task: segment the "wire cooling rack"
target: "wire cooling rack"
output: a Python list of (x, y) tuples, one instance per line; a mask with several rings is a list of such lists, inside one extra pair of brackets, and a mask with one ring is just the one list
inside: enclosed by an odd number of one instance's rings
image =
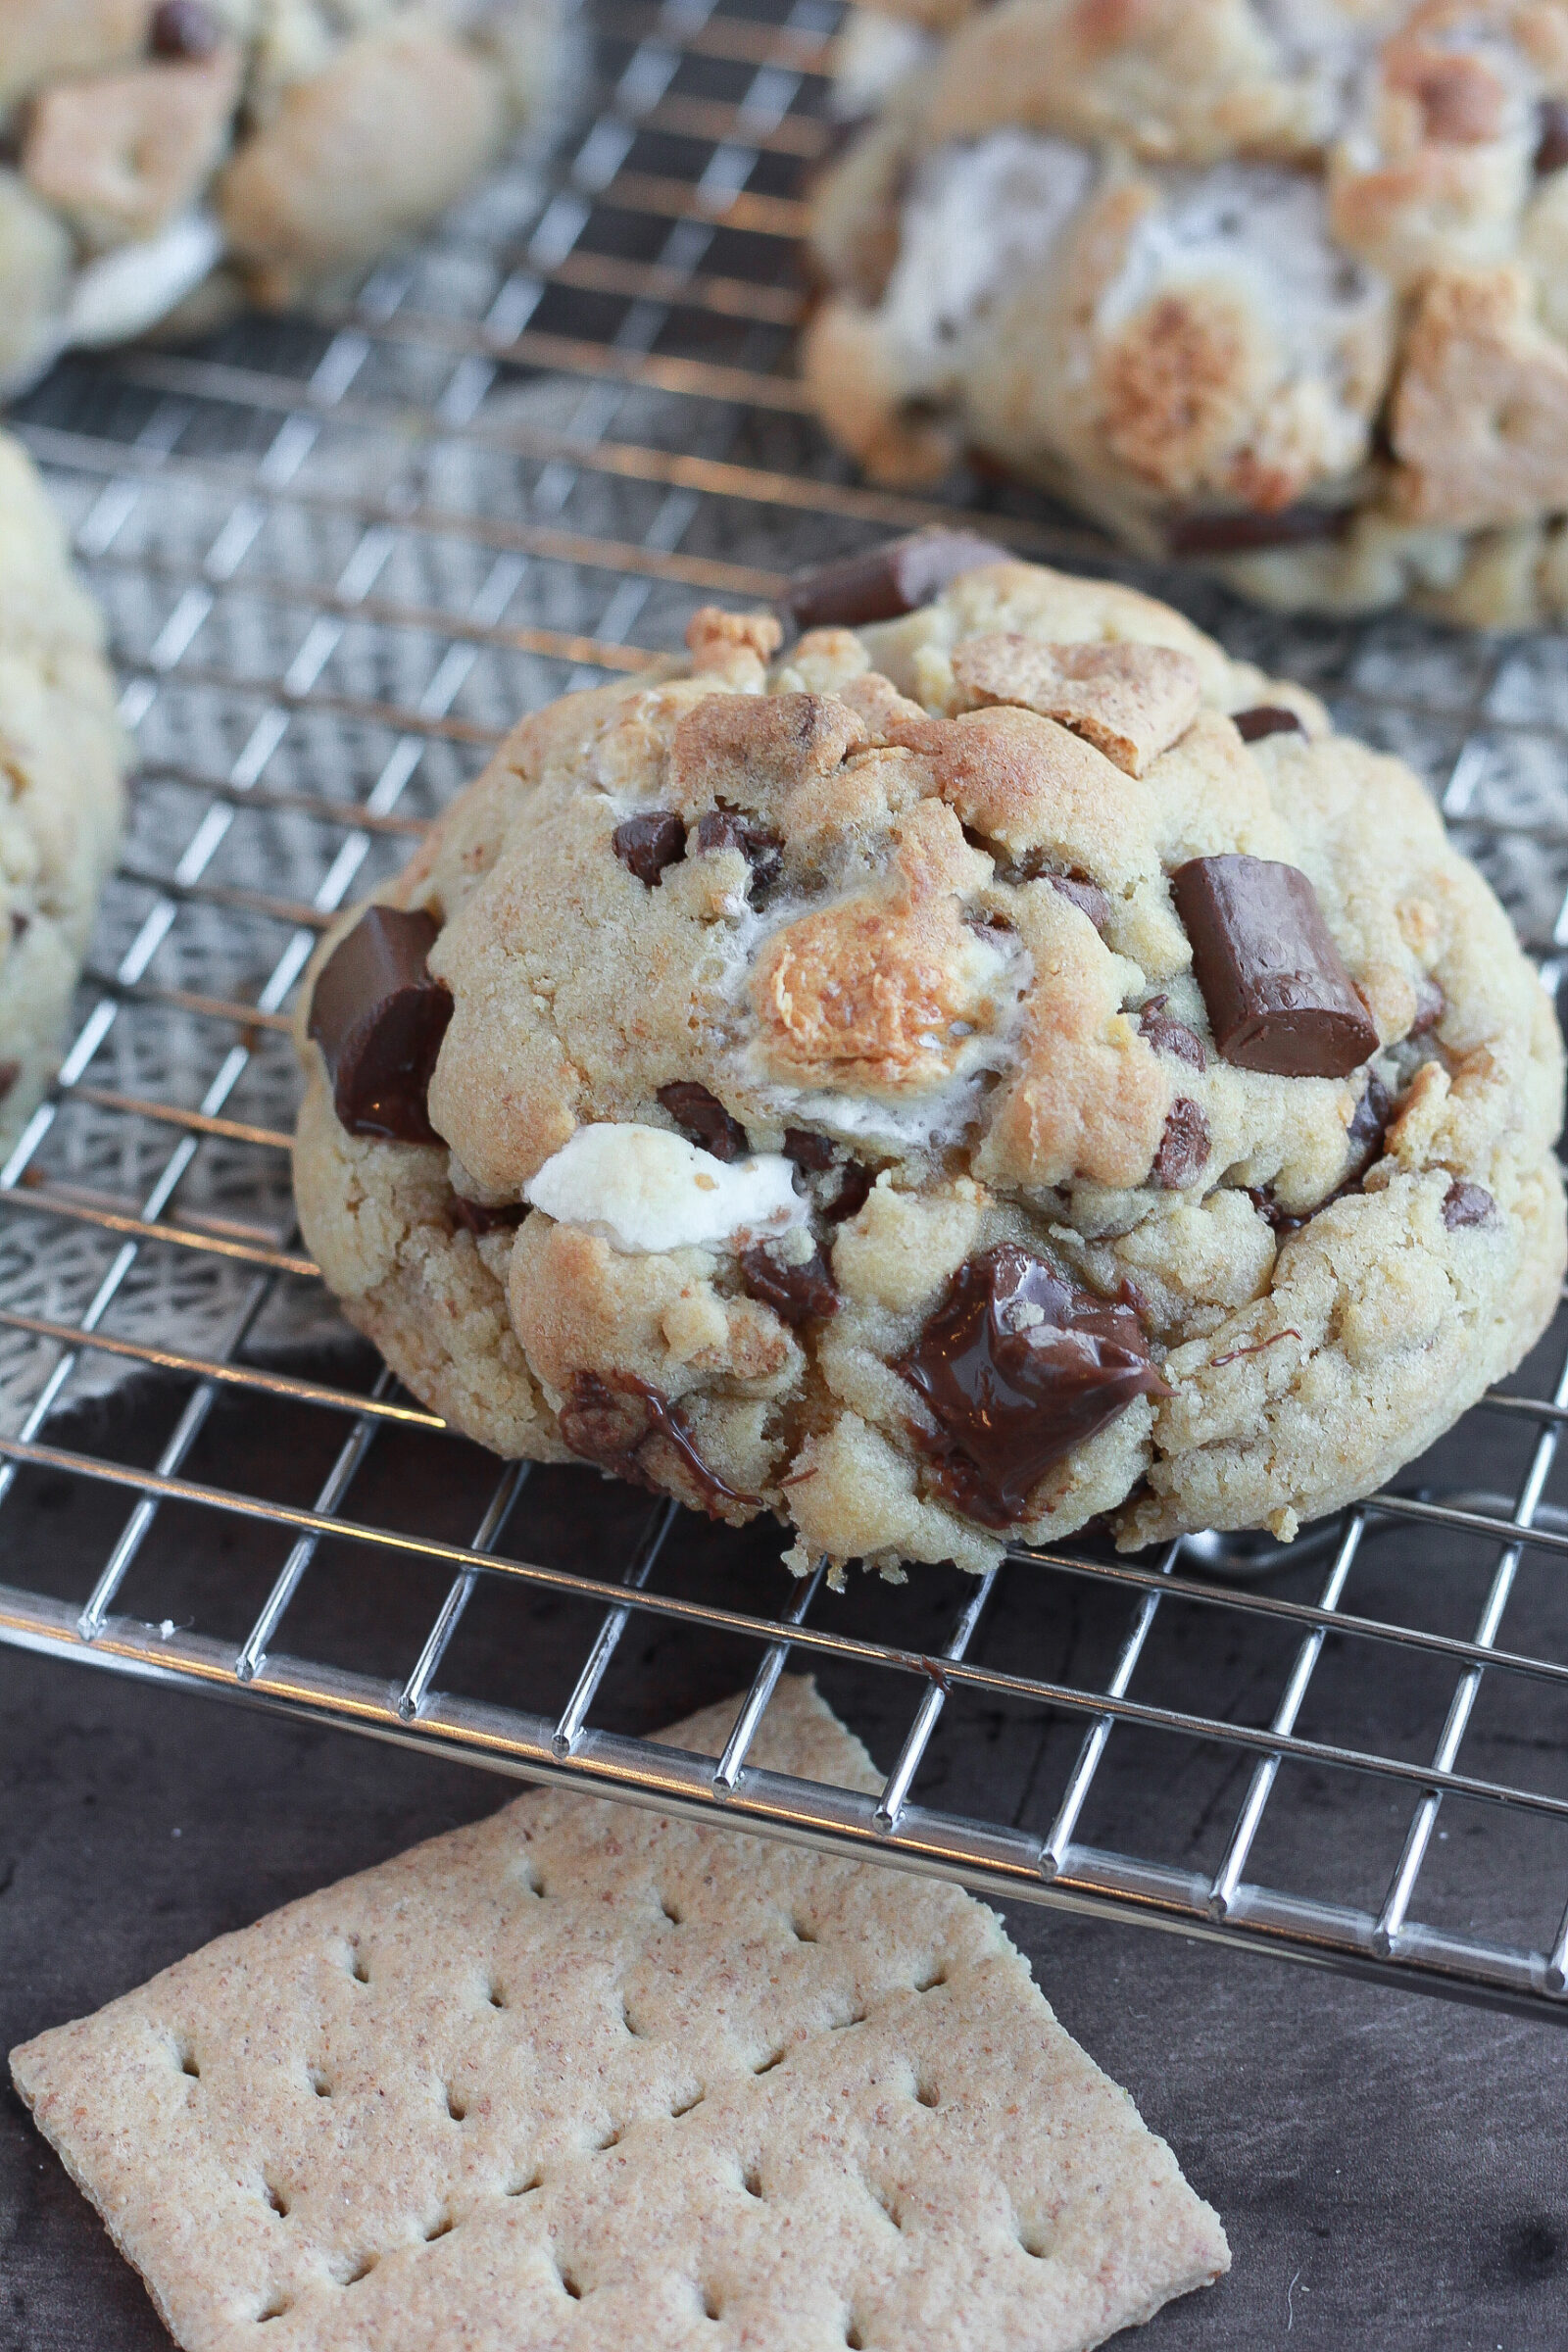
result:
[[(20, 412), (111, 615), (144, 776), (58, 1087), (0, 1171), (0, 1532), (9, 1519), (0, 1637), (24, 1648), (249, 1700), (440, 1753), (948, 1875), (1004, 1899), (1059, 1904), (1558, 2020), (1568, 2019), (1568, 1607), (1561, 1592), (1568, 1519), (1550, 1490), (1568, 1398), (1565, 1329), (1400, 1487), (1282, 1553), (1203, 1538), (1135, 1562), (1084, 1547), (1012, 1559), (979, 1584), (929, 1570), (906, 1586), (790, 1584), (771, 1528), (734, 1537), (578, 1472), (503, 1467), (453, 1438), (343, 1336), (300, 1250), (289, 1199), (287, 1004), (314, 940), (337, 907), (391, 867), (520, 709), (651, 660), (705, 598), (771, 598), (788, 571), (947, 510), (858, 488), (812, 428), (790, 371), (802, 172), (825, 149), (833, 9), (670, 0), (657, 11), (602, 6), (585, 25), (570, 119), (418, 253), (383, 267), (330, 316), (238, 323), (201, 346), (67, 362)], [(1183, 581), (1155, 580), (1241, 652), (1310, 679), (1355, 728), (1412, 759), (1490, 873), (1554, 982), (1568, 934), (1568, 670), (1562, 639), (1459, 640), (1401, 617), (1362, 629), (1273, 621)], [(893, 1766), (877, 1798), (760, 1772), (747, 1753), (785, 1660), (813, 1671)], [(750, 1684), (718, 1766), (648, 1739), (647, 1663), (675, 1653), (693, 1701)], [(1106, 551), (1050, 508), (979, 481), (956, 485), (1020, 549), (1105, 568)], [(30, 1544), (27, 1509), (74, 1502), (70, 1542)]]

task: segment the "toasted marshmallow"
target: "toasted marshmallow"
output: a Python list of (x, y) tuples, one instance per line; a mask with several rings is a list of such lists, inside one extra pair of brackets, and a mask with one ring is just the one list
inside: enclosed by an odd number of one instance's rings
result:
[(583, 1126), (522, 1187), (525, 1201), (558, 1221), (589, 1229), (626, 1254), (648, 1254), (691, 1247), (740, 1249), (786, 1232), (808, 1220), (808, 1203), (795, 1189), (793, 1164), (781, 1154), (760, 1154), (735, 1163), (724, 1162), (676, 1134), (638, 1123), (605, 1122)]

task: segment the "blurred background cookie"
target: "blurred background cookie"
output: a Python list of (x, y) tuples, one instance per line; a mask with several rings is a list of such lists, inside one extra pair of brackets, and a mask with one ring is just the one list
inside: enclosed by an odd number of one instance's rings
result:
[(854, 16), (842, 47), (841, 110), (873, 113), (814, 190), (811, 250), (827, 290), (805, 338), (805, 369), (826, 424), (879, 480), (935, 480), (967, 449), (1075, 501), (1142, 554), (1200, 560), (1251, 595), (1281, 606), (1362, 612), (1409, 599), (1465, 623), (1520, 625), (1568, 611), (1568, 11), (1555, 0), (1428, 0), (1413, 9), (1329, 0), (1008, 0), (982, 12), (918, 0)]
[(117, 342), (181, 311), (200, 324), (242, 297), (276, 304), (364, 267), (459, 198), (497, 159), (510, 133), (537, 110), (554, 67), (555, 0), (0, 0), (0, 104), (11, 157), (0, 172), (0, 391), (23, 387), (65, 347)]

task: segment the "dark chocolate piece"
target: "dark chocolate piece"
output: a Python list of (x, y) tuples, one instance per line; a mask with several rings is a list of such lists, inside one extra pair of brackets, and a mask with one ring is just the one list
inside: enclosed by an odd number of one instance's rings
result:
[(0, 1060), (0, 1102), (4, 1102), (13, 1090), (21, 1074), (21, 1063), (15, 1059)]
[(1492, 1222), (1497, 1214), (1495, 1200), (1484, 1187), (1456, 1179), (1449, 1187), (1443, 1203), (1443, 1216), (1446, 1227), (1450, 1231), (1478, 1226)]
[(336, 1116), (351, 1133), (421, 1145), (441, 1141), (429, 1123), (426, 1101), (428, 1086), (454, 1005), (449, 990), (427, 972), (427, 956), (439, 930), (429, 912), (370, 906), (336, 948), (315, 983), (308, 1032), (320, 1048), (333, 1083)]
[(959, 1267), (914, 1347), (898, 1367), (923, 1396), (938, 1426), (938, 1435), (921, 1434), (921, 1443), (936, 1462), (938, 1485), (958, 1509), (984, 1525), (1003, 1529), (1025, 1516), (1029, 1494), (1051, 1466), (1104, 1427), (1141, 1395), (1163, 1396), (1171, 1393), (1151, 1360), (1149, 1340), (1133, 1309), (1079, 1289), (1037, 1254), (1005, 1242)]
[(1249, 1198), (1254, 1208), (1265, 1220), (1273, 1231), (1283, 1239), (1301, 1229), (1316, 1211), (1291, 1212), (1282, 1207), (1267, 1190), (1256, 1188), (1247, 1188)]
[(1008, 858), (998, 844), (966, 827), (965, 840), (995, 860), (997, 881), (1016, 886), (1043, 879), (1086, 914), (1098, 931), (1102, 931), (1111, 911), (1111, 898), (1102, 888), (1084, 875), (1057, 870), (1052, 863), (1050, 853), (1039, 848), (1024, 851), (1016, 858)]
[(1323, 507), (1302, 505), (1273, 513), (1196, 513), (1173, 519), (1166, 532), (1169, 554), (1179, 558), (1222, 557), (1325, 540), (1339, 536), (1347, 521), (1346, 512)]
[(641, 1456), (650, 1440), (662, 1437), (688, 1472), (710, 1516), (716, 1516), (721, 1502), (758, 1508), (761, 1498), (733, 1489), (702, 1458), (682, 1408), (637, 1375), (580, 1372), (573, 1377), (571, 1395), (560, 1413), (561, 1435), (570, 1450), (628, 1482), (659, 1494), (668, 1490), (642, 1465)]
[(1176, 906), (1193, 947), (1194, 966), (1219, 1053), (1234, 1066), (1288, 1076), (1347, 1077), (1377, 1050), (1378, 1034), (1330, 934), (1309, 878), (1294, 866), (1242, 854), (1190, 859), (1171, 878)]
[(455, 1193), (449, 1203), (449, 1215), (454, 1226), (467, 1231), (477, 1237), (502, 1229), (515, 1229), (529, 1212), (527, 1203), (515, 1202), (494, 1205), (483, 1203)]
[(1395, 1108), (1395, 1098), (1387, 1086), (1374, 1073), (1369, 1073), (1367, 1086), (1358, 1102), (1347, 1132), (1347, 1144), (1349, 1156), (1346, 1185), (1357, 1182), (1383, 1153), (1385, 1132)]
[(161, 0), (151, 19), (147, 39), (151, 54), (161, 59), (197, 62), (212, 56), (221, 44), (223, 30), (200, 0)]
[(660, 810), (635, 815), (616, 826), (612, 838), (613, 853), (648, 889), (657, 886), (667, 866), (684, 858), (686, 838), (684, 821), (675, 811)]
[(1538, 175), (1544, 176), (1568, 167), (1568, 103), (1559, 98), (1547, 98), (1541, 102), (1538, 112), (1538, 142), (1534, 157), (1534, 170)]
[(1138, 1010), (1139, 1031), (1154, 1052), (1168, 1054), (1185, 1062), (1198, 1071), (1204, 1071), (1207, 1066), (1206, 1050), (1200, 1037), (1189, 1026), (1165, 1012), (1168, 997), (1162, 994), (1147, 1001)]
[(859, 1161), (852, 1159), (844, 1163), (842, 1182), (834, 1199), (828, 1202), (821, 1212), (827, 1222), (836, 1226), (857, 1214), (868, 1197), (874, 1182), (874, 1172)]
[(25, 910), (14, 908), (10, 913), (9, 919), (11, 935), (14, 942), (21, 940), (30, 927), (31, 917)]
[(1447, 1008), (1446, 994), (1439, 984), (1429, 978), (1422, 978), (1416, 984), (1416, 1010), (1408, 1035), (1417, 1036), (1432, 1030), (1444, 1016)]
[(697, 827), (697, 846), (700, 853), (731, 847), (739, 848), (753, 870), (753, 896), (760, 900), (776, 883), (782, 868), (782, 842), (779, 834), (760, 820), (725, 808), (716, 808), (704, 813)]
[(699, 1082), (677, 1080), (658, 1089), (658, 1100), (689, 1140), (722, 1161), (731, 1162), (745, 1156), (751, 1148), (744, 1127), (728, 1113), (713, 1094)]
[(824, 1173), (834, 1165), (835, 1148), (828, 1138), (799, 1128), (785, 1128), (783, 1140), (783, 1152), (805, 1173)]
[(1110, 916), (1111, 902), (1108, 894), (1094, 882), (1071, 875), (1052, 873), (1049, 878), (1055, 891), (1082, 911), (1098, 931), (1102, 931)]
[(801, 630), (832, 625), (852, 627), (900, 616), (929, 602), (963, 571), (1007, 559), (1007, 550), (978, 535), (936, 527), (887, 544), (864, 554), (806, 574), (791, 584), (782, 603)]
[(1210, 1155), (1210, 1130), (1200, 1105), (1186, 1098), (1177, 1098), (1172, 1103), (1152, 1165), (1152, 1180), (1160, 1189), (1175, 1189), (1205, 1165)]
[(739, 1261), (744, 1287), (750, 1297), (769, 1306), (784, 1322), (797, 1327), (813, 1318), (826, 1318), (838, 1313), (842, 1301), (819, 1249), (801, 1264), (788, 1264), (765, 1245), (756, 1245), (741, 1251)]
[(1296, 711), (1282, 707), (1264, 705), (1231, 714), (1233, 723), (1245, 742), (1250, 743), (1278, 733), (1291, 732), (1305, 734), (1303, 723)]

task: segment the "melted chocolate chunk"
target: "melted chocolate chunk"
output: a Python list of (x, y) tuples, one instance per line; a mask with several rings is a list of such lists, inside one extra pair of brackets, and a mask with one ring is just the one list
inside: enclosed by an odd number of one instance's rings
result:
[(1275, 706), (1258, 706), (1232, 714), (1232, 721), (1245, 742), (1250, 743), (1278, 733), (1295, 732), (1304, 735), (1305, 729), (1299, 717), (1294, 710)]
[(828, 1138), (799, 1128), (785, 1128), (783, 1140), (783, 1152), (805, 1173), (824, 1173), (834, 1165), (835, 1148)]
[(151, 54), (162, 59), (197, 62), (212, 56), (221, 44), (223, 30), (200, 0), (161, 0), (150, 21), (148, 41)]
[(748, 1295), (770, 1307), (785, 1322), (795, 1327), (814, 1318), (832, 1317), (839, 1311), (841, 1299), (819, 1249), (801, 1264), (788, 1264), (763, 1244), (743, 1250), (739, 1259), (743, 1283)]
[(1200, 1037), (1187, 1025), (1164, 1011), (1169, 998), (1162, 994), (1147, 1001), (1138, 1010), (1139, 1030), (1154, 1052), (1168, 1054), (1187, 1063), (1198, 1071), (1204, 1071), (1207, 1066), (1206, 1050)]
[(1194, 966), (1219, 1052), (1232, 1065), (1280, 1075), (1344, 1077), (1362, 1064), (1378, 1049), (1377, 1029), (1357, 993), (1328, 928), (1309, 878), (1293, 866), (1241, 854), (1191, 859), (1172, 875), (1173, 896), (1193, 948)]
[(844, 1164), (843, 1177), (837, 1194), (821, 1212), (828, 1223), (836, 1225), (858, 1214), (867, 1199), (874, 1183), (874, 1172), (859, 1161), (852, 1159)]
[(1538, 114), (1538, 141), (1534, 158), (1534, 169), (1537, 174), (1544, 176), (1568, 167), (1568, 102), (1555, 98), (1549, 98), (1541, 102)]
[(1450, 1186), (1444, 1200), (1442, 1211), (1445, 1225), (1449, 1231), (1479, 1226), (1493, 1221), (1497, 1213), (1495, 1200), (1489, 1191), (1480, 1186), (1456, 1179)]
[(1344, 1190), (1359, 1181), (1369, 1167), (1382, 1155), (1386, 1129), (1395, 1108), (1395, 1098), (1387, 1086), (1374, 1074), (1369, 1073), (1367, 1086), (1357, 1104), (1347, 1132), (1349, 1164)]
[(570, 1450), (628, 1482), (660, 1494), (668, 1489), (644, 1466), (641, 1457), (651, 1439), (663, 1439), (691, 1477), (710, 1517), (726, 1502), (756, 1508), (761, 1498), (733, 1490), (701, 1456), (682, 1409), (642, 1378), (625, 1372), (607, 1377), (582, 1371), (574, 1376), (570, 1396), (559, 1414), (562, 1437)]
[(782, 840), (778, 833), (760, 820), (724, 808), (717, 808), (704, 813), (697, 828), (697, 846), (700, 853), (732, 847), (739, 848), (753, 870), (753, 895), (759, 901), (776, 883), (782, 868)]
[(689, 1140), (722, 1161), (732, 1162), (746, 1155), (751, 1148), (744, 1127), (728, 1113), (713, 1094), (699, 1082), (677, 1080), (658, 1089), (658, 1100)]
[(515, 1229), (529, 1212), (527, 1203), (517, 1202), (495, 1205), (485, 1204), (455, 1193), (448, 1205), (448, 1212), (454, 1226), (466, 1230), (477, 1237), (502, 1229)]
[(1097, 931), (1102, 931), (1110, 916), (1112, 903), (1107, 893), (1091, 881), (1073, 876), (1053, 873), (1049, 877), (1054, 888), (1087, 916)]
[(1078, 1289), (1042, 1258), (1015, 1244), (1003, 1244), (962, 1265), (951, 1280), (946, 1297), (898, 1369), (921, 1394), (939, 1427), (919, 1440), (936, 1462), (938, 1484), (958, 1509), (987, 1527), (1004, 1528), (1024, 1518), (1029, 1495), (1049, 1468), (1118, 1416), (1139, 1395), (1163, 1396), (1171, 1393), (1151, 1360), (1149, 1339), (1132, 1309)]
[(1428, 978), (1423, 978), (1416, 983), (1416, 1010), (1408, 1035), (1417, 1036), (1432, 1030), (1444, 1016), (1447, 1007), (1446, 994), (1440, 985)]
[(666, 867), (684, 858), (686, 838), (684, 821), (675, 811), (662, 810), (634, 815), (616, 827), (612, 836), (613, 853), (648, 889), (658, 885)]
[(974, 534), (932, 528), (802, 576), (786, 592), (783, 606), (802, 630), (831, 625), (854, 627), (902, 615), (931, 601), (956, 576), (979, 565), (1006, 560), (1006, 550)]
[(1152, 1182), (1161, 1189), (1176, 1189), (1206, 1164), (1210, 1153), (1210, 1130), (1202, 1109), (1188, 1098), (1177, 1098), (1172, 1103), (1152, 1165)]
[(341, 1124), (353, 1134), (431, 1145), (440, 1140), (429, 1123), (426, 1102), (428, 1086), (454, 1005), (449, 990), (427, 972), (427, 957), (439, 928), (429, 912), (371, 906), (339, 944), (316, 980), (309, 1020), (309, 1034), (319, 1046), (333, 1083), (335, 1112)]
[(994, 858), (997, 881), (1015, 886), (1044, 879), (1087, 916), (1098, 931), (1102, 931), (1110, 915), (1112, 903), (1108, 893), (1085, 875), (1054, 869), (1048, 852), (1039, 849), (1027, 850), (1015, 858), (1008, 858), (998, 844), (966, 827), (965, 838), (973, 847)]
[(1175, 518), (1167, 529), (1167, 546), (1171, 556), (1187, 558), (1218, 557), (1263, 551), (1338, 537), (1348, 519), (1342, 511), (1312, 506), (1300, 506), (1274, 513), (1198, 513)]

